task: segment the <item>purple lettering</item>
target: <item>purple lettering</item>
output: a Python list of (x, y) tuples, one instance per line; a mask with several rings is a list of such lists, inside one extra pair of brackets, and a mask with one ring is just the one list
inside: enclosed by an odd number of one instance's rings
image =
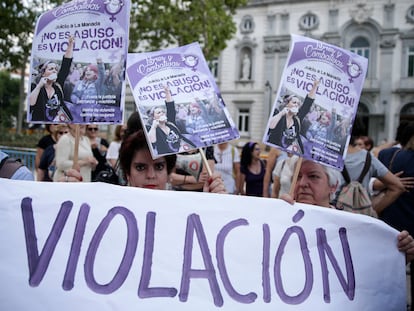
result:
[(35, 287), (39, 285), (43, 278), (49, 265), (50, 261), (67, 220), (73, 206), (72, 201), (67, 201), (63, 202), (52, 228), (43, 248), (42, 253), (38, 256), (38, 250), (37, 239), (33, 215), (32, 200), (31, 198), (24, 198), (21, 204), (21, 208), (24, 227), (26, 245), (30, 277), (29, 278), (29, 285)]
[[(208, 279), (211, 291), (213, 295), (214, 303), (217, 306), (223, 306), (223, 298), (220, 291), (211, 257), (206, 238), (199, 216), (194, 214), (188, 216), (187, 221), (187, 225), (185, 239), (183, 268), (180, 291), (179, 297), (180, 301), (185, 302), (188, 298), (190, 278), (204, 278)], [(206, 269), (202, 270), (191, 269), (193, 242), (194, 232), (196, 233)]]
[[(136, 251), (138, 240), (138, 229), (136, 219), (133, 213), (129, 210), (123, 207), (113, 207), (108, 213), (101, 222), (91, 240), (86, 256), (84, 267), (85, 279), (88, 286), (95, 292), (103, 294), (109, 294), (115, 291), (123, 284), (127, 277), (131, 267)], [(102, 285), (97, 283), (92, 272), (94, 271), (93, 267), (97, 250), (102, 239), (109, 225), (114, 217), (119, 214), (124, 217), (127, 225), (127, 242), (122, 260), (116, 273), (112, 280), (107, 284)]]
[(353, 264), (348, 241), (345, 228), (339, 228), (339, 236), (341, 241), (344, 257), (347, 276), (347, 282), (345, 279), (340, 269), (337, 261), (330, 247), (327, 242), (326, 233), (322, 228), (316, 230), (317, 238), (317, 243), (318, 249), (321, 265), (323, 285), (324, 294), (324, 298), (325, 302), (330, 302), (330, 291), (326, 255), (327, 255), (333, 267), (343, 289), (345, 293), (350, 300), (353, 300), (355, 295), (355, 277)]
[[(310, 294), (312, 289), (313, 283), (313, 271), (312, 264), (307, 245), (305, 234), (302, 228), (297, 226), (293, 226), (288, 228), (281, 241), (276, 254), (275, 259), (274, 274), (275, 280), (276, 290), (282, 300), (283, 301), (288, 304), (299, 304), (306, 300)], [(285, 292), (281, 276), (281, 260), (287, 243), (289, 239), (292, 234), (296, 234), (298, 237), (301, 251), (304, 262), (305, 272), (305, 282), (303, 290), (295, 296), (290, 296)], [(300, 220), (304, 215), (303, 211), (299, 210), (297, 214), (293, 217), (293, 221), (296, 222)]]
[(74, 279), (76, 268), (79, 258), (81, 247), (85, 231), (87, 221), (90, 209), (89, 205), (83, 203), (79, 212), (74, 234), (71, 247), (70, 254), (67, 265), (62, 286), (63, 290), (71, 290), (74, 286)]
[(235, 300), (242, 303), (252, 303), (257, 299), (257, 294), (253, 293), (252, 292), (244, 295), (238, 293), (234, 288), (230, 281), (225, 264), (224, 253), (224, 244), (226, 237), (231, 230), (237, 226), (248, 225), (247, 220), (243, 219), (239, 219), (231, 222), (223, 227), (220, 232), (217, 238), (216, 247), (216, 254), (219, 272), (225, 288), (230, 296)]
[(142, 268), (141, 278), (138, 290), (138, 295), (140, 298), (163, 297), (175, 297), (177, 293), (177, 289), (173, 288), (161, 287), (148, 288), (151, 277), (152, 264), (152, 260), (154, 245), (155, 218), (156, 214), (153, 212), (149, 212), (147, 215), (146, 224), (145, 242), (143, 263)]

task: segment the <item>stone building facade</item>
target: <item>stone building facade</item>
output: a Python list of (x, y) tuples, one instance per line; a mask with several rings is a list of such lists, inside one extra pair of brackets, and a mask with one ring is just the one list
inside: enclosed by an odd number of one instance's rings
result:
[(261, 140), (277, 91), (290, 46), (290, 34), (304, 35), (339, 46), (369, 58), (369, 67), (358, 110), (365, 119), (367, 126), (367, 133), (377, 144), (383, 140), (393, 140), (400, 120), (414, 120), (414, 3), (410, 0), (322, 0), (318, 1), (280, 0), (250, 0), (248, 5), (238, 10), (235, 19), (238, 29), (233, 39), (228, 42), (227, 47), (211, 67), (223, 96), (225, 102), (241, 133), (241, 140)]

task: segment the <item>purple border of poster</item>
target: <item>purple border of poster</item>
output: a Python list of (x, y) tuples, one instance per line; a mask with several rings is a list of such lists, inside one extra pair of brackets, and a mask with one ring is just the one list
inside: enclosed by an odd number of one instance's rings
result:
[[(272, 110), (272, 114), (269, 118), (262, 142), (269, 145), (334, 168), (342, 169), (343, 167), (352, 126), (356, 114), (369, 60), (361, 56), (333, 45), (306, 37), (292, 35), (291, 46), (290, 50)], [(314, 98), (308, 96), (311, 91), (315, 81), (319, 81)], [(300, 103), (296, 109), (291, 101)]]
[[(62, 118), (56, 115), (56, 105), (40, 102), (35, 105), (47, 107), (41, 109), (46, 110), (35, 118), (33, 116), (33, 109), (28, 98), (27, 105), (27, 123), (69, 123), (86, 124), (90, 123), (117, 124), (123, 123), (124, 114), (126, 81), (125, 77), (126, 59), (128, 49), (130, 0), (118, 0), (114, 1), (102, 0), (76, 0), (64, 4), (41, 15), (37, 22), (33, 40), (30, 69), (30, 76), (28, 89), (32, 90), (38, 82), (39, 76), (44, 68), (44, 64), (51, 62), (56, 63), (62, 70), (63, 56), (68, 46), (69, 37), (74, 35), (75, 41), (73, 51), (73, 56), (70, 66), (70, 72), (66, 77), (63, 84), (58, 87), (63, 91), (64, 101), (60, 103), (68, 113)], [(95, 74), (89, 81), (85, 78), (85, 73), (88, 69)]]
[[(239, 132), (228, 111), (198, 43), (193, 43), (184, 46), (147, 53), (128, 53), (127, 77), (149, 142), (151, 153), (154, 158), (164, 155), (183, 152), (224, 142), (239, 138)], [(154, 125), (154, 112), (156, 108), (166, 111), (167, 121), (170, 131), (173, 130), (175, 137), (170, 136), (164, 138), (158, 125)], [(168, 105), (165, 101), (166, 95), (165, 87), (171, 92), (172, 100)], [(157, 140), (151, 139), (149, 135), (150, 131), (157, 131)], [(198, 113), (190, 113), (193, 108)], [(172, 115), (171, 110), (176, 112)], [(180, 139), (181, 143), (177, 143)]]

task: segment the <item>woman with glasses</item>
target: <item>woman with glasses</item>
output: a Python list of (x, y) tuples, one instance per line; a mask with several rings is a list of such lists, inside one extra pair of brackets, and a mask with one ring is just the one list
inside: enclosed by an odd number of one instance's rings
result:
[(265, 163), (261, 160), (260, 155), (261, 150), (259, 145), (255, 142), (249, 142), (244, 145), (241, 154), (240, 167), (239, 188), (240, 194), (244, 195), (262, 197), (263, 193), (263, 183), (265, 172)]
[(96, 124), (90, 124), (86, 126), (86, 135), (90, 140), (92, 152), (95, 158), (98, 162), (96, 168), (92, 172), (92, 181), (95, 180), (98, 173), (106, 169), (107, 165), (106, 155), (109, 145), (108, 141), (99, 135), (99, 126)]
[[(91, 182), (91, 174), (98, 162), (93, 155), (89, 138), (85, 136), (86, 126), (84, 125), (80, 125), (68, 124), (69, 132), (61, 137), (57, 143), (55, 151), (56, 153), (56, 171), (53, 177), (53, 181), (58, 181), (65, 176), (66, 171), (73, 168), (79, 171), (82, 176), (82, 180), (85, 182)], [(78, 160), (74, 164), (75, 145), (76, 129), (77, 125), (79, 127), (79, 131)]]
[(73, 56), (74, 37), (70, 35), (67, 48), (60, 67), (56, 62), (48, 61), (41, 65), (39, 69), (39, 74), (32, 85), (32, 89), (29, 97), (31, 120), (32, 121), (63, 122), (72, 121), (73, 118), (64, 101), (64, 96), (63, 87), (66, 79), (69, 74)]

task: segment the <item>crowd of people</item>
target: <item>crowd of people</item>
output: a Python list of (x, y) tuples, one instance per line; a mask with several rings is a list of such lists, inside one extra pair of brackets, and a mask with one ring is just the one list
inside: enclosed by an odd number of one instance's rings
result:
[[(272, 147), (265, 158), (261, 154), (261, 144), (254, 141), (246, 142), (240, 151), (232, 142), (221, 143), (198, 151), (206, 154), (208, 159), (208, 169), (205, 164), (196, 175), (183, 169), (178, 163), (186, 163), (186, 157), (197, 157), (197, 153), (171, 154), (153, 159), (137, 111), (131, 115), (126, 125), (117, 125), (112, 139), (105, 139), (100, 132), (98, 124), (78, 125), (51, 124), (46, 127), (49, 133), (38, 142), (36, 157), (36, 176), (38, 181), (83, 182), (95, 182), (99, 172), (111, 167), (119, 176), (120, 184), (148, 189), (194, 191), (239, 195), (279, 198), (291, 203), (298, 202), (329, 208), (336, 208), (336, 198), (345, 181), (340, 171), (310, 160), (297, 161), (301, 158)], [(398, 249), (405, 252), (413, 275), (414, 273), (414, 209), (414, 172), (411, 164), (414, 159), (414, 122), (402, 122), (398, 128), (395, 142), (375, 147), (372, 139), (363, 135), (365, 131), (364, 126), (357, 117), (354, 124), (345, 160), (345, 165), (351, 180), (356, 180), (369, 154), (371, 158), (368, 172), (361, 183), (370, 194), (373, 207), (379, 219), (400, 231), (397, 243)], [(29, 172), (20, 169), (20, 173), (10, 178), (31, 179)], [(296, 168), (298, 173), (297, 180), (293, 182)], [(6, 158), (5, 154), (1, 153), (1, 159)]]

